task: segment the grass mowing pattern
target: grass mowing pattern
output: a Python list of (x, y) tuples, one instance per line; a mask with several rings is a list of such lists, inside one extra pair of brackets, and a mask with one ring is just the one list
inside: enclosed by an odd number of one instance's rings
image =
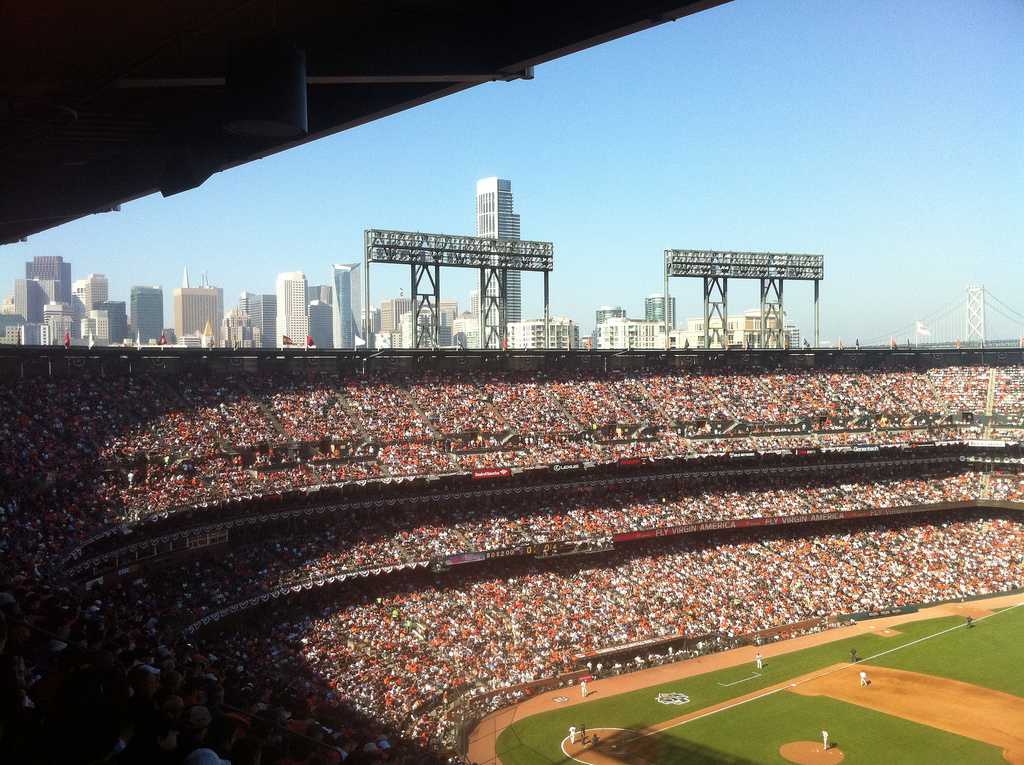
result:
[[(569, 762), (558, 746), (571, 724), (639, 729), (702, 709), (848, 659), (850, 649), (855, 647), (861, 657), (869, 657), (964, 623), (958, 616), (900, 624), (898, 636), (883, 638), (868, 633), (768, 659), (761, 677), (729, 687), (720, 686), (752, 675), (752, 663), (684, 679), (526, 718), (503, 731), (497, 742), (497, 751), (505, 765), (551, 765)], [(781, 762), (776, 748), (795, 737), (789, 723), (797, 724), (801, 732), (795, 739), (815, 739), (820, 728), (809, 720), (820, 716), (813, 711), (826, 702), (843, 710), (830, 725), (849, 721), (857, 736), (858, 751), (867, 746), (876, 754), (881, 750), (870, 742), (887, 743), (880, 733), (896, 725), (905, 740), (914, 741), (918, 751), (929, 751), (930, 762), (943, 761), (935, 747), (948, 754), (945, 761), (988, 762), (987, 752), (995, 748), (937, 730), (830, 699), (799, 697), (794, 694), (780, 693), (666, 732), (666, 750), (658, 762), (703, 762), (712, 763)], [(979, 622), (973, 630), (958, 629), (873, 660), (878, 664), (949, 677), (1021, 695), (1024, 642), (1021, 638), (1024, 607)], [(761, 726), (744, 734), (730, 721), (766, 713), (757, 711), (769, 704), (773, 708), (780, 705), (788, 709), (768, 732)], [(667, 706), (654, 702), (657, 692), (684, 691), (692, 701), (684, 706)], [(916, 754), (905, 760), (852, 758), (848, 751), (847, 762), (918, 762)], [(965, 747), (982, 747), (965, 760), (948, 758)], [(703, 742), (691, 738), (705, 727), (716, 732)], [(672, 745), (684, 736), (692, 746)], [(948, 667), (958, 667), (959, 675), (949, 671)]]

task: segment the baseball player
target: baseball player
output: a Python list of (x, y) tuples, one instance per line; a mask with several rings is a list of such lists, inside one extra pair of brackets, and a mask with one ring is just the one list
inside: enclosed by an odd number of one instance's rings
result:
[(569, 736), (571, 744), (575, 744), (577, 735), (577, 728), (574, 726), (569, 726)]
[(862, 670), (859, 674), (860, 678), (860, 687), (868, 687), (870, 683), (867, 672)]
[(755, 656), (755, 661), (756, 669), (759, 670), (763, 669), (763, 657), (758, 651)]
[(823, 743), (823, 748), (826, 752), (829, 748), (829, 732), (826, 730), (822, 730), (821, 732)]
[(588, 694), (587, 685), (587, 680), (582, 680), (580, 684), (581, 697), (585, 698)]

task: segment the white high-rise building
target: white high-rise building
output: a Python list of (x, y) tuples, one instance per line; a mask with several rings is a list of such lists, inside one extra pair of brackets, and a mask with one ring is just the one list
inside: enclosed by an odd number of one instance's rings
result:
[(72, 307), (77, 318), (84, 318), (94, 309), (96, 305), (107, 301), (109, 297), (109, 283), (106, 275), (93, 273), (82, 279), (74, 281), (72, 287)]
[(563, 317), (550, 317), (549, 324), (549, 337), (546, 343), (544, 335), (545, 324), (543, 319), (525, 320), (508, 324), (508, 348), (513, 349), (530, 350), (534, 349), (553, 348), (565, 350), (580, 348), (580, 339), (579, 326), (569, 318)]
[[(520, 216), (513, 212), (513, 197), (510, 180), (489, 177), (477, 181), (476, 190), (476, 236), (515, 240), (520, 240)], [(506, 289), (508, 301), (505, 310), (506, 322), (516, 322), (522, 319), (522, 302), (521, 273), (517, 271), (507, 271)]]
[(276, 323), (277, 336), (274, 344), (278, 347), (284, 347), (284, 337), (288, 337), (294, 345), (304, 347), (309, 333), (308, 313), (306, 300), (307, 292), (307, 282), (304, 272), (298, 271), (281, 273), (277, 276), (276, 285), (277, 308)]
[(333, 264), (331, 268), (333, 291), (333, 343), (336, 348), (356, 348), (356, 338), (360, 339), (360, 345), (364, 345), (366, 340), (362, 326), (363, 321), (362, 302), (362, 264)]
[(665, 343), (663, 322), (632, 319), (621, 317), (613, 317), (607, 319), (596, 328), (597, 347), (603, 349), (654, 349), (663, 348)]
[(469, 312), (465, 312), (458, 318), (453, 321), (451, 329), (452, 339), (452, 344), (465, 349), (477, 349), (480, 347), (479, 324), (478, 317)]

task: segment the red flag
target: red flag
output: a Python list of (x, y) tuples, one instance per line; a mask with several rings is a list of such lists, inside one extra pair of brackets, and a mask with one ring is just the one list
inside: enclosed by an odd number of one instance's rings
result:
[(306, 346), (309, 347), (314, 347), (314, 341), (312, 335), (307, 335), (306, 342)]
[(71, 345), (71, 337), (69, 331), (65, 331), (63, 342), (65, 349), (70, 349)]
[(166, 335), (163, 332), (160, 336), (158, 343), (160, 345), (166, 345), (167, 343)]
[(292, 339), (288, 336), (283, 334), (282, 339), (282, 344), (286, 346), (289, 346), (293, 344), (293, 343)]
[(508, 338), (506, 337), (502, 339), (501, 345), (503, 350), (508, 350)]

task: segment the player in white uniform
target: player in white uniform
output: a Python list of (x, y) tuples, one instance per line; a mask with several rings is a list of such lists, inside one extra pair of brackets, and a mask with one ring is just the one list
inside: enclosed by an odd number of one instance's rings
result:
[(569, 726), (569, 736), (571, 745), (576, 743), (577, 729), (575, 726)]
[(581, 697), (585, 698), (588, 694), (587, 683), (584, 679), (580, 684)]
[(860, 677), (860, 686), (865, 687), (869, 686), (870, 682), (866, 671), (860, 671), (859, 675)]
[(762, 655), (758, 652), (755, 656), (755, 661), (756, 667), (759, 671), (763, 668), (763, 659)]
[(826, 752), (829, 748), (828, 740), (829, 738), (829, 734), (827, 730), (822, 730), (821, 732), (823, 743), (823, 747)]

